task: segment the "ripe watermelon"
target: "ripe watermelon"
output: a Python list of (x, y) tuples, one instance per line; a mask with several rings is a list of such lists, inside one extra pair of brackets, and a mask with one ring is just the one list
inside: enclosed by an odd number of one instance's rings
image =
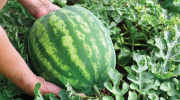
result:
[(111, 39), (107, 30), (100, 20), (89, 11), (81, 7), (72, 6), (68, 6), (43, 16), (36, 21), (32, 27), (29, 36), (28, 46), (29, 56), (31, 61), (32, 69), (35, 73), (43, 77), (47, 80), (63, 88), (64, 86), (61, 81), (62, 78), (67, 80), (75, 90), (78, 93), (84, 93), (89, 96), (95, 94), (95, 91), (93, 87), (97, 87), (99, 90), (103, 89), (105, 81), (109, 80), (107, 73), (110, 68), (115, 68), (116, 61), (114, 48)]

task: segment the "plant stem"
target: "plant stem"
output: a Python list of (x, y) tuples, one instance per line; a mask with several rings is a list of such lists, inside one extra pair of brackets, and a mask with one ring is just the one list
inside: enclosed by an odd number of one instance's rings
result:
[[(130, 40), (132, 38), (128, 37), (123, 37), (124, 40)], [(139, 38), (141, 37), (135, 39), (138, 40), (144, 40), (144, 37)]]
[(129, 37), (122, 37), (126, 40), (132, 39)]
[(127, 30), (128, 30), (124, 24), (123, 25), (126, 31)]
[(143, 96), (143, 100), (147, 99), (145, 98), (147, 97)]
[(94, 87), (93, 88), (98, 95), (99, 96), (99, 100), (101, 99), (101, 95), (98, 89), (96, 84), (92, 86)]
[(138, 100), (140, 100), (141, 94), (141, 92), (138, 96)]
[(120, 36), (120, 39), (121, 43), (124, 43), (124, 40), (122, 36)]
[(118, 62), (115, 62), (120, 66), (124, 66)]
[(147, 41), (148, 40), (147, 35), (146, 35), (142, 26), (139, 27), (141, 28), (143, 35), (144, 33), (145, 40)]
[[(134, 38), (132, 38), (132, 58), (134, 54), (134, 44), (135, 46), (134, 42)], [(133, 59), (133, 63), (134, 65), (134, 61)]]
[(129, 31), (129, 30), (123, 33), (120, 33), (121, 36), (123, 36), (131, 31)]
[[(146, 44), (134, 44), (134, 46), (149, 46)], [(132, 45), (132, 43), (124, 43), (122, 44), (128, 45)]]

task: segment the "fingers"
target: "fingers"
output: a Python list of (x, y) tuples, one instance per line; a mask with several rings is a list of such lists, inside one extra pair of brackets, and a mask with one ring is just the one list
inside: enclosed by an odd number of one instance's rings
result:
[[(40, 90), (42, 94), (55, 93), (55, 96), (58, 97), (58, 95), (60, 91), (61, 89), (63, 89), (58, 86), (49, 82), (45, 81), (45, 79), (39, 76), (37, 77), (39, 78), (41, 85)], [(82, 97), (84, 100), (86, 95), (82, 93), (79, 93), (77, 94), (85, 97)]]
[(40, 90), (42, 94), (55, 93), (56, 97), (58, 97), (58, 93), (60, 92), (61, 88), (58, 86), (49, 82), (45, 81), (45, 79), (41, 77), (38, 76), (39, 79), (41, 84)]
[(18, 0), (31, 14), (33, 16), (37, 19), (42, 16), (56, 10), (60, 9), (61, 8), (53, 4), (48, 0)]
[(56, 97), (58, 97), (58, 93), (60, 92), (61, 88), (56, 85), (53, 84), (49, 82), (46, 82), (45, 89), (47, 92), (48, 93), (55, 93)]
[(37, 76), (41, 81), (45, 81), (45, 79), (39, 76)]
[(51, 3), (52, 2), (46, 3), (48, 2), (44, 3), (41, 2), (42, 4), (41, 3), (42, 7), (37, 8), (36, 13), (34, 13), (34, 17), (37, 19), (40, 18), (40, 17), (45, 15), (53, 11), (60, 9), (61, 8), (57, 6)]

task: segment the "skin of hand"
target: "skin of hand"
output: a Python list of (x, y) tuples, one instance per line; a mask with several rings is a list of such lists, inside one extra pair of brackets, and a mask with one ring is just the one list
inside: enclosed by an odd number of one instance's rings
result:
[(33, 16), (37, 19), (42, 16), (56, 10), (61, 9), (59, 7), (53, 4), (48, 0), (19, 0), (17, 1), (21, 3), (21, 5), (22, 5), (30, 12), (32, 16)]
[[(45, 81), (45, 79), (41, 77), (35, 75), (29, 68), (26, 63), (20, 55), (13, 46), (9, 40), (4, 30), (0, 25), (0, 51), (1, 49), (0, 56), (0, 73), (4, 74), (3, 75), (14, 83), (21, 89), (28, 94), (32, 96), (34, 96), (34, 93), (33, 93), (35, 86), (36, 83), (38, 82), (42, 83), (41, 84), (40, 90), (43, 96), (43, 94), (51, 93), (55, 93), (56, 96), (58, 96), (59, 91), (60, 93), (61, 88), (49, 82)], [(53, 4), (48, 0), (17, 0), (37, 19), (42, 16), (56, 10), (60, 9), (59, 7)], [(0, 9), (1, 11), (2, 6), (4, 6), (7, 1), (8, 0), (0, 0)], [(86, 95), (84, 94), (78, 94), (84, 96)]]
[(0, 0), (0, 11), (2, 9), (5, 4), (6, 4), (7, 0)]

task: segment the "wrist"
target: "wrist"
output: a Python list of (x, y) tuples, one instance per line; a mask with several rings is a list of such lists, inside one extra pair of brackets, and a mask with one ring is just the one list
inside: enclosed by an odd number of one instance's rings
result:
[(31, 76), (30, 76), (27, 78), (22, 79), (22, 81), (16, 82), (15, 83), (16, 85), (26, 93), (29, 95), (34, 96), (34, 90), (35, 86), (39, 81), (36, 75), (35, 74)]
[[(0, 51), (1, 49), (0, 56), (0, 73), (2, 74), (11, 81), (18, 87), (29, 94), (33, 94), (33, 92), (35, 85), (38, 81), (37, 77), (29, 68), (24, 60), (13, 46), (9, 40), (6, 34), (5, 29), (4, 31), (2, 27), (0, 27)], [(33, 86), (34, 84), (34, 88)]]

